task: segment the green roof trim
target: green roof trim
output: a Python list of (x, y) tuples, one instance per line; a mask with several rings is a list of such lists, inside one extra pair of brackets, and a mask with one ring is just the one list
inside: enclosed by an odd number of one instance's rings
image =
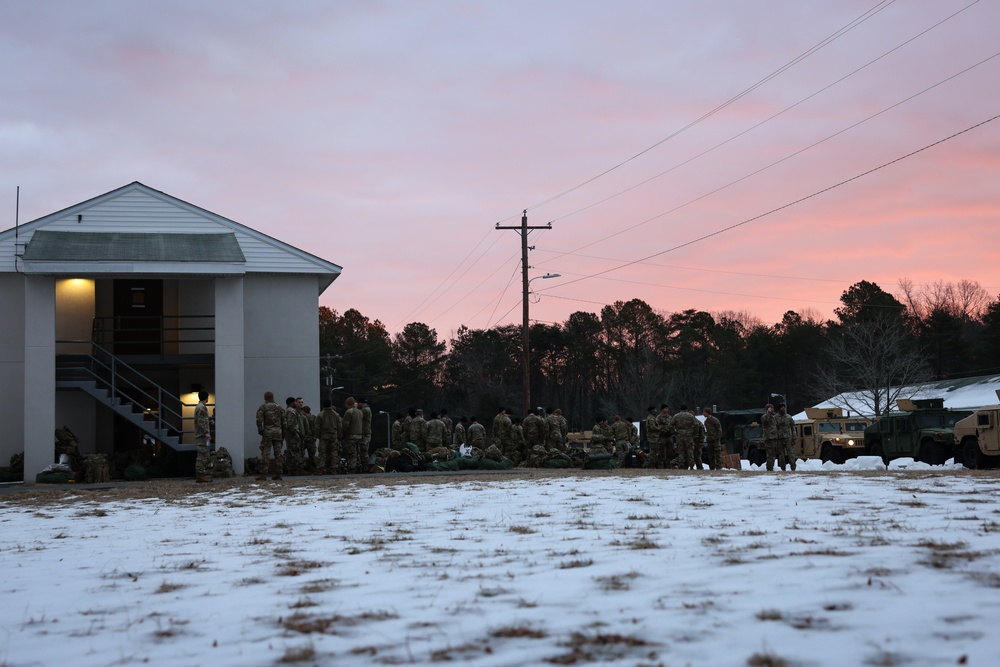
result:
[(32, 236), (25, 250), (23, 259), (27, 261), (82, 262), (164, 262), (245, 263), (246, 260), (234, 233), (206, 234), (172, 233), (72, 232), (38, 230)]

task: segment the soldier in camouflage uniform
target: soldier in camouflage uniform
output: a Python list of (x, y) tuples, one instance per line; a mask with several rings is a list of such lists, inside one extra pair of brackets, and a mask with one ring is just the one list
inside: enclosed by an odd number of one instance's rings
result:
[(362, 442), (358, 453), (359, 461), (359, 466), (358, 473), (367, 473), (370, 469), (370, 461), (371, 457), (370, 446), (372, 435), (372, 412), (368, 403), (367, 398), (359, 398), (356, 403), (362, 414)]
[(404, 446), (409, 441), (410, 434), (410, 427), (416, 414), (416, 409), (412, 407), (409, 407), (406, 415), (400, 423), (401, 435), (401, 441)]
[(647, 416), (645, 420), (646, 430), (646, 441), (650, 456), (650, 467), (656, 467), (655, 461), (655, 457), (659, 447), (659, 428), (656, 421), (657, 417), (657, 411), (654, 405), (650, 405), (647, 409)]
[(655, 420), (658, 428), (657, 450), (653, 455), (654, 463), (653, 467), (663, 469), (671, 467), (673, 463), (674, 454), (673, 441), (673, 434), (671, 424), (672, 418), (670, 414), (668, 404), (661, 404), (661, 409)]
[(588, 450), (590, 454), (610, 454), (613, 446), (613, 432), (611, 427), (603, 416), (597, 415), (595, 418), (595, 424), (592, 429), (590, 443)]
[[(317, 423), (317, 416), (312, 414), (310, 406), (303, 405), (300, 411), (306, 423), (305, 435), (303, 439), (303, 444), (304, 460), (306, 460), (312, 465), (311, 469), (317, 471), (317, 439), (319, 434)], [(303, 399), (297, 399), (298, 402)]]
[(274, 394), (268, 390), (264, 395), (264, 402), (258, 409), (256, 413), (256, 422), (257, 430), (261, 437), (260, 449), (261, 471), (256, 478), (259, 482), (266, 480), (272, 453), (275, 467), (274, 472), (274, 479), (278, 480), (282, 479), (282, 470), (283, 462), (282, 443), (283, 435), (282, 431), (283, 411), (274, 401)]
[(773, 405), (769, 402), (765, 407), (765, 412), (762, 416), (760, 422), (764, 433), (766, 457), (766, 470), (772, 471), (779, 452), (778, 427)]
[(711, 407), (704, 407), (703, 412), (705, 419), (704, 427), (706, 431), (707, 445), (710, 457), (710, 470), (722, 470), (722, 440), (723, 432), (721, 423), (718, 418), (713, 415)]
[(511, 452), (506, 456), (513, 462), (515, 466), (520, 465), (526, 458), (526, 445), (523, 431), (523, 427), (520, 419), (513, 419), (511, 429)]
[(452, 440), (452, 436), (454, 428), (454, 421), (448, 416), (448, 412), (446, 408), (441, 408), (438, 413), (440, 419), (444, 424), (446, 428), (444, 441), (444, 445), (450, 447)]
[(694, 410), (689, 411), (695, 418), (695, 427), (693, 452), (694, 470), (703, 470), (703, 444), (706, 438), (706, 429), (703, 423), (694, 415)]
[(459, 420), (455, 425), (452, 438), (452, 448), (456, 451), (461, 451), (462, 446), (466, 444), (466, 431), (469, 421), (467, 416), (461, 416)]
[(563, 415), (561, 408), (555, 408), (554, 410), (550, 410), (548, 415), (544, 419), (546, 426), (544, 429), (545, 444), (547, 448), (562, 451), (566, 451), (566, 440), (568, 433), (568, 422)]
[(695, 467), (694, 454), (694, 440), (697, 420), (687, 409), (685, 405), (681, 405), (680, 410), (671, 418), (671, 430), (676, 433), (679, 464), (681, 469), (691, 469)]
[(410, 421), (408, 429), (408, 442), (415, 444), (421, 453), (426, 452), (426, 422), (424, 418), (422, 409), (416, 409), (413, 416)]
[(477, 421), (477, 417), (474, 415), (469, 418), (469, 425), (467, 429), (467, 444), (472, 447), (482, 450), (486, 450), (486, 434), (485, 427)]
[(782, 470), (786, 470), (786, 465), (790, 465), (792, 471), (796, 471), (796, 457), (794, 451), (795, 432), (794, 419), (786, 411), (786, 405), (783, 403), (778, 405), (778, 413), (775, 417), (778, 434), (778, 456), (780, 465)]
[(342, 418), (341, 439), (343, 454), (346, 459), (346, 469), (348, 473), (356, 473), (362, 464), (358, 459), (362, 448), (363, 430), (363, 413), (356, 405), (354, 397), (348, 397), (345, 402), (345, 412)]
[(537, 445), (544, 445), (546, 440), (545, 435), (545, 431), (547, 424), (538, 414), (540, 411), (536, 408), (528, 413), (522, 421), (522, 427), (526, 450), (531, 451)]
[(196, 482), (204, 483), (212, 480), (210, 468), (211, 464), (211, 458), (209, 447), (212, 438), (210, 433), (209, 414), (205, 402), (209, 397), (208, 391), (202, 390), (198, 392), (199, 401), (194, 410), (194, 419), (195, 441), (197, 448), (197, 456), (195, 464)]
[(439, 417), (438, 413), (432, 412), (430, 415), (430, 419), (425, 422), (425, 444), (428, 451), (447, 445), (447, 429), (445, 424)]
[(287, 397), (286, 402), (286, 408), (283, 415), (283, 431), (285, 439), (287, 454), (287, 463), (288, 473), (294, 475), (304, 474), (303, 442), (305, 434), (306, 424), (296, 405), (296, 397)]
[(403, 438), (403, 427), (404, 415), (401, 413), (396, 413), (395, 419), (391, 427), (391, 433), (390, 448), (396, 451), (400, 450), (404, 441)]
[(340, 433), (342, 426), (342, 421), (340, 415), (333, 406), (331, 400), (327, 399), (322, 402), (323, 407), (317, 418), (317, 424), (319, 436), (319, 447), (316, 470), (316, 474), (338, 474), (340, 470), (341, 453), (340, 440)]
[(624, 464), (624, 460), (630, 448), (629, 443), (631, 432), (628, 422), (624, 421), (619, 415), (616, 415), (611, 426), (612, 438), (615, 450), (615, 456), (620, 467)]
[(497, 431), (493, 436), (495, 441), (499, 443), (497, 446), (505, 457), (513, 460), (512, 455), (515, 455), (514, 429), (510, 410), (505, 408), (494, 421)]
[(506, 408), (500, 407), (497, 414), (493, 418), (490, 434), (490, 444), (501, 448), (500, 436), (501, 424), (505, 414)]

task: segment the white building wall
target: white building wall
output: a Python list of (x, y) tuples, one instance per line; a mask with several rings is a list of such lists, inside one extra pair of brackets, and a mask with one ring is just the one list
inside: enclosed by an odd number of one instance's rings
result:
[(317, 278), (313, 276), (283, 276), (249, 275), (244, 278), (245, 328), (245, 365), (244, 388), (246, 457), (259, 456), (259, 439), (254, 422), (256, 411), (262, 402), (264, 391), (272, 391), (278, 404), (284, 408), (286, 397), (302, 396), (315, 413), (319, 411), (319, 336)]
[[(215, 369), (214, 390), (216, 409), (215, 413), (217, 445), (226, 447), (232, 457), (234, 470), (238, 476), (243, 473), (247, 447), (246, 430), (247, 410), (244, 392), (245, 329), (244, 314), (244, 279), (240, 277), (215, 279)], [(256, 434), (255, 428), (249, 428), (250, 432)]]
[(55, 281), (52, 277), (29, 276), (24, 279), (24, 318), (22, 324), (24, 328), (24, 400), (22, 404), (24, 429), (25, 479), (26, 483), (34, 483), (34, 476), (54, 461), (55, 421)]
[(24, 391), (24, 344), (25, 326), (23, 321), (25, 288), (25, 277), (17, 274), (0, 274), (0, 310), (4, 315), (0, 320), (0, 423), (4, 424), (4, 432), (0, 440), (0, 466), (7, 467), (12, 456), (23, 451), (24, 433), (23, 409), (25, 404)]

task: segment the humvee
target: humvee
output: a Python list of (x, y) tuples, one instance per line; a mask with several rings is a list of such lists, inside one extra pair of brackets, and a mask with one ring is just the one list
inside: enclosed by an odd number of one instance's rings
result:
[(804, 460), (819, 458), (824, 462), (831, 461), (838, 465), (865, 452), (864, 430), (872, 422), (864, 417), (844, 417), (842, 408), (832, 407), (830, 408), (805, 408), (807, 419), (795, 421), (795, 439), (794, 450), (797, 457)]
[(943, 398), (915, 400), (901, 399), (897, 401), (898, 411), (884, 414), (864, 430), (867, 454), (881, 457), (886, 464), (894, 458), (909, 457), (932, 465), (941, 464), (955, 456), (956, 448), (954, 440), (953, 428), (956, 422), (972, 413), (968, 410), (950, 410), (943, 407)]
[[(1000, 404), (980, 408), (967, 417), (956, 422), (954, 428), (955, 445), (965, 467), (973, 469), (994, 468), (1000, 466)], [(1000, 400), (1000, 390), (995, 391)]]

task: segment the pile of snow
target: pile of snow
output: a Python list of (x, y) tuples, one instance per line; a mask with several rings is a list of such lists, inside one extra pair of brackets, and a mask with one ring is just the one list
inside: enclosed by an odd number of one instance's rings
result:
[(395, 665), (452, 661), (477, 665), (746, 664), (850, 665), (873, 664), (1000, 664), (996, 625), (1000, 570), (1000, 490), (995, 477), (947, 471), (856, 474), (871, 462), (855, 459), (840, 473), (813, 474), (826, 466), (810, 462), (797, 473), (617, 473), (446, 478), (388, 476), (360, 481), (329, 479), (279, 483), (221, 482), (178, 499), (99, 497), (97, 490), (33, 505), (16, 493), (0, 498), (4, 603), (0, 609), (0, 665)]

